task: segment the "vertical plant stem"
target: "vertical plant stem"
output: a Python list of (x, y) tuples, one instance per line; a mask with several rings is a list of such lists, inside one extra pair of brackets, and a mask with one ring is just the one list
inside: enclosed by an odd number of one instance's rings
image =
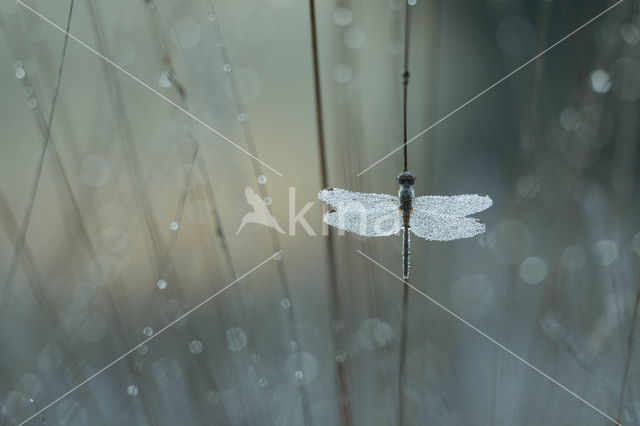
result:
[[(398, 425), (403, 426), (404, 422), (404, 398), (403, 385), (406, 372), (407, 333), (409, 289), (407, 285), (403, 285), (401, 316), (400, 358), (399, 363), (398, 386)], [(409, 62), (410, 14), (409, 15), (410, 7), (408, 1), (405, 1), (405, 18), (404, 41), (404, 62), (402, 75), (403, 95), (403, 172), (408, 171), (407, 134), (407, 105), (409, 74), (408, 66)], [(409, 283), (408, 268), (409, 244), (409, 232), (407, 220), (405, 220), (404, 228), (403, 247), (403, 269), (406, 268), (403, 275), (406, 283)]]
[[(317, 30), (314, 0), (309, 0), (310, 22), (311, 30), (312, 60), (316, 117), (316, 122), (320, 164), (321, 184), (323, 188), (328, 186), (328, 176), (324, 130), (324, 121), (323, 117), (318, 45), (317, 36)], [(340, 318), (340, 302), (337, 281), (336, 257), (333, 242), (334, 236), (333, 231), (329, 228), (328, 237), (325, 241), (325, 253), (328, 260), (329, 283), (328, 288), (328, 294), (331, 322)], [(348, 397), (348, 391), (346, 381), (346, 376), (343, 363), (335, 362), (338, 397), (338, 404), (341, 408), (341, 423), (346, 426), (351, 424), (348, 403), (342, 403), (340, 399)]]

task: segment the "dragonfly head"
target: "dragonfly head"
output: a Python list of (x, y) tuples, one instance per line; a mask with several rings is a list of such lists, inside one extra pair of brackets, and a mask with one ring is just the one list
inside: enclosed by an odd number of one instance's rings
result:
[(410, 172), (409, 171), (405, 171), (401, 173), (396, 177), (396, 178), (399, 183), (399, 184), (404, 185), (409, 184), (407, 185), (412, 185), (414, 184), (416, 179), (414, 175)]

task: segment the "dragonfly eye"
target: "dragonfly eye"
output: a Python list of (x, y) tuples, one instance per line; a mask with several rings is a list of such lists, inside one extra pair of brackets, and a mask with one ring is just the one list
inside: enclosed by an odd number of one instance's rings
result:
[(414, 175), (411, 172), (408, 171), (400, 173), (396, 178), (397, 180), (400, 184), (408, 184), (412, 185), (414, 184), (416, 179)]

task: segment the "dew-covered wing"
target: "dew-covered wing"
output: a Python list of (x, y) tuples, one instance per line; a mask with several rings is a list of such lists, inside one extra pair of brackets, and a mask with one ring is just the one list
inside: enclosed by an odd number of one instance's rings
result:
[(442, 241), (447, 241), (464, 238), (468, 238), (485, 232), (485, 224), (474, 218), (437, 215), (433, 215), (420, 210), (414, 209), (410, 216), (410, 230), (419, 237), (429, 240)]
[(418, 211), (433, 215), (439, 215), (463, 217), (486, 209), (492, 205), (492, 201), (489, 196), (482, 194), (465, 194), (467, 195), (445, 196), (422, 196), (415, 198), (413, 205), (414, 211)]
[(394, 202), (384, 201), (380, 201), (376, 207), (368, 208), (363, 208), (362, 205), (348, 204), (336, 209), (332, 209), (323, 216), (324, 222), (334, 227), (365, 236), (390, 236), (398, 233), (402, 227), (403, 223), (402, 218), (402, 213)]
[(396, 196), (385, 194), (368, 193), (354, 192), (342, 189), (334, 188), (328, 188), (319, 192), (317, 196), (322, 201), (337, 209), (345, 206), (354, 205), (359, 205), (365, 209), (377, 208), (382, 203), (392, 203), (397, 207), (399, 207), (399, 198)]

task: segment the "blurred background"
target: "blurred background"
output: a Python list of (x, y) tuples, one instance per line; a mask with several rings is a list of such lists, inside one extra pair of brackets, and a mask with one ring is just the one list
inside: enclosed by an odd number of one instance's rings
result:
[[(358, 173), (401, 144), (401, 81), (405, 3), (401, 0), (325, 0), (315, 2), (324, 143), (318, 139), (308, 2), (304, 0), (74, 1), (70, 32), (116, 65), (109, 64), (70, 38), (50, 135), (43, 154), (65, 34), (13, 0), (0, 0), (0, 425), (17, 425), (134, 347), (130, 354), (29, 421), (30, 425), (398, 425), (400, 388), (405, 425), (606, 425), (614, 423), (516, 359), (414, 291), (408, 295), (405, 373), (399, 381), (402, 283), (356, 252), (360, 250), (400, 275), (401, 237), (366, 239), (351, 234), (323, 236), (318, 190), (323, 186), (322, 149), (325, 153), (325, 182), (331, 186), (369, 192), (395, 193), (403, 158), (400, 150), (358, 177)], [(495, 205), (477, 216), (488, 224), (484, 236), (446, 243), (413, 239), (411, 283), (624, 425), (640, 425), (640, 354), (637, 311), (640, 270), (639, 124), (640, 74), (640, 9), (638, 0), (627, 0), (409, 144), (409, 168), (417, 175), (416, 194), (488, 193)], [(610, 6), (611, 0), (411, 0), (409, 138), (415, 135)], [(285, 234), (254, 223), (237, 232), (243, 215), (253, 210), (244, 196), (248, 186), (268, 205)], [(61, 28), (67, 27), (69, 0), (30, 0), (25, 2)], [(284, 251), (155, 337), (155, 333), (280, 250)], [(274, 169), (261, 164), (208, 129), (204, 122)], [(304, 216), (315, 236), (298, 221), (291, 233), (290, 221), (311, 202)]]

